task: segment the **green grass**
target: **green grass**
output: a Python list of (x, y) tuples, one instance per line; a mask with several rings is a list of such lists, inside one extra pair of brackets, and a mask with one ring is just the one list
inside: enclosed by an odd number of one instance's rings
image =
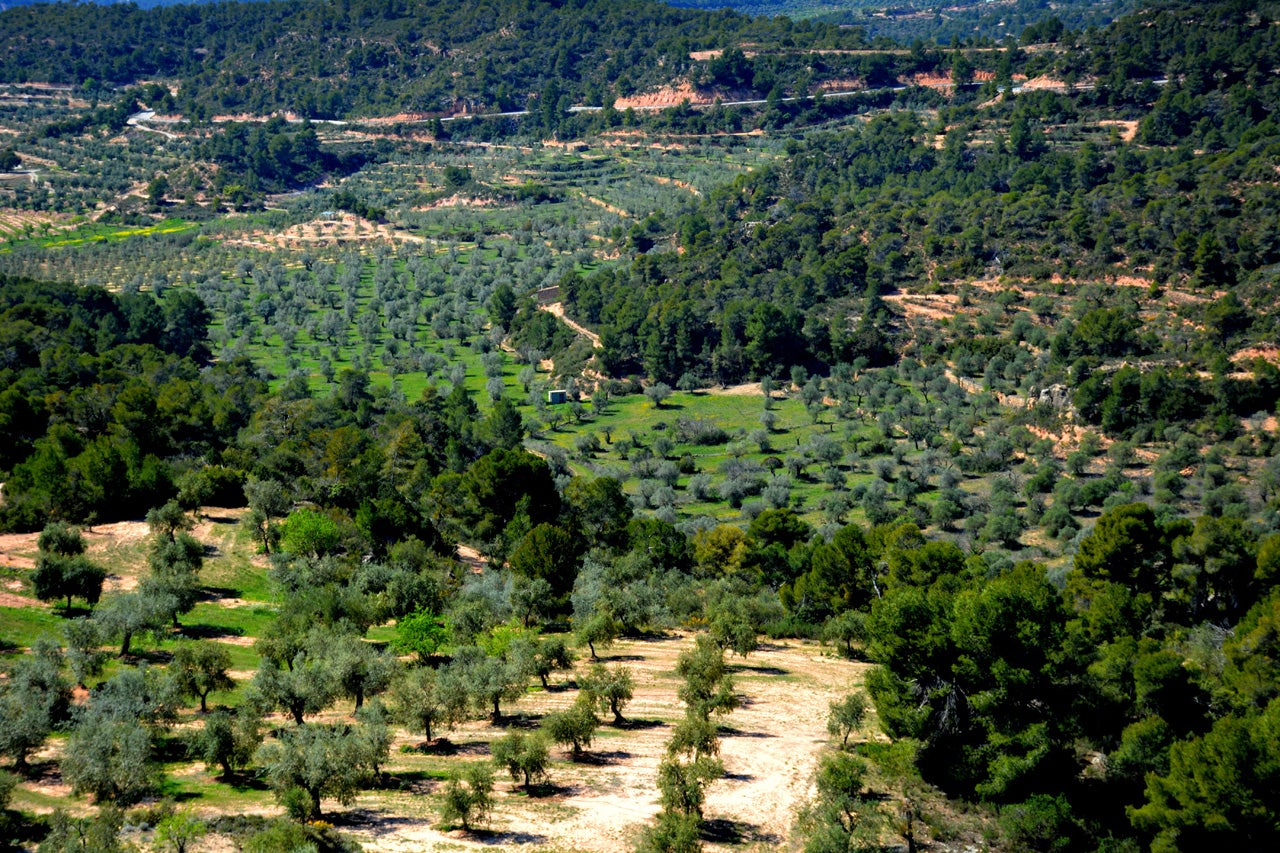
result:
[[(848, 438), (865, 439), (873, 436), (874, 426), (860, 422), (839, 422), (833, 407), (825, 408), (816, 424), (798, 397), (775, 398), (771, 410), (778, 419), (769, 436), (770, 452), (764, 452), (749, 437), (753, 431), (761, 429), (760, 416), (765, 411), (763, 395), (720, 395), (712, 392), (676, 392), (658, 409), (641, 394), (612, 399), (605, 413), (575, 423), (571, 421), (543, 434), (543, 439), (568, 451), (576, 472), (585, 473), (592, 467), (627, 471), (630, 464), (614, 448), (619, 439), (637, 439), (648, 448), (660, 434), (675, 438), (675, 426), (680, 417), (713, 421), (729, 434), (729, 440), (721, 445), (705, 446), (675, 443), (667, 458), (675, 461), (686, 455), (693, 458), (699, 473), (711, 474), (714, 486), (720, 466), (736, 454), (743, 460), (762, 463), (771, 456), (780, 458), (820, 435), (830, 435), (847, 444)], [(819, 520), (818, 501), (831, 487), (817, 480), (792, 479), (791, 500), (811, 522)], [(741, 519), (741, 512), (724, 501), (684, 503), (679, 509), (683, 515), (703, 515), (727, 522)], [(585, 433), (596, 433), (605, 449), (592, 457), (588, 464), (574, 449), (574, 440)], [(678, 494), (688, 486), (689, 476), (679, 478)], [(853, 474), (849, 485), (871, 478)]]
[(272, 596), (266, 569), (253, 563), (252, 556), (256, 548), (251, 533), (233, 520), (216, 521), (209, 535), (204, 538), (205, 543), (218, 549), (218, 555), (207, 559), (201, 573), (201, 580), (205, 587), (229, 591), (236, 597), (251, 601), (262, 602), (270, 601)]
[(192, 611), (181, 618), (182, 624), (193, 631), (208, 632), (216, 631), (235, 636), (256, 637), (273, 621), (276, 615), (276, 609), (265, 604), (245, 607), (232, 607), (216, 602), (200, 602)]
[(15, 242), (1, 251), (9, 251), (14, 247), (26, 244), (35, 246), (43, 250), (56, 250), (78, 247), (90, 243), (113, 243), (132, 238), (178, 233), (200, 227), (196, 224), (179, 219), (166, 219), (151, 225), (145, 226), (124, 226), (99, 223), (89, 223), (70, 231), (62, 231)]
[(0, 651), (10, 652), (28, 649), (35, 640), (44, 635), (49, 635), (61, 639), (61, 626), (64, 622), (60, 608), (56, 610), (42, 607), (16, 607), (0, 606), (0, 638), (6, 644)]

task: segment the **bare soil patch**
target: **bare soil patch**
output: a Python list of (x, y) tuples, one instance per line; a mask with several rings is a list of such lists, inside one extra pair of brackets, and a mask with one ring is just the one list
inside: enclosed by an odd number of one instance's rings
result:
[(474, 572), (481, 572), (487, 567), (488, 563), (482, 555), (474, 548), (470, 546), (459, 544), (456, 549), (457, 559)]
[(463, 207), (475, 209), (493, 207), (497, 204), (494, 200), (471, 198), (455, 194), (446, 198), (440, 199), (428, 205), (414, 208), (414, 210), (423, 211), (446, 208)]
[(633, 109), (659, 109), (676, 106), (686, 101), (692, 104), (712, 104), (713, 99), (697, 90), (692, 84), (685, 82), (679, 86), (663, 88), (651, 92), (615, 99), (614, 108), (618, 110)]
[(892, 294), (882, 297), (901, 309), (908, 318), (923, 318), (931, 321), (950, 320), (958, 313), (958, 297), (951, 295), (929, 295)]
[(660, 184), (676, 186), (687, 191), (696, 196), (702, 195), (700, 191), (690, 183), (676, 179), (662, 176), (650, 175), (651, 179)]
[(582, 198), (592, 204), (624, 218), (631, 218), (632, 214), (624, 209), (614, 206), (603, 200), (586, 194), (582, 194)]
[(8, 534), (0, 535), (0, 565), (22, 569), (34, 569), (34, 555), (37, 550), (38, 534), (33, 533), (27, 534)]
[(1280, 346), (1272, 344), (1263, 344), (1242, 349), (1231, 355), (1231, 361), (1248, 364), (1259, 358), (1263, 359), (1274, 364), (1280, 364)]
[(136, 542), (146, 538), (150, 535), (150, 530), (145, 521), (135, 520), (93, 525), (92, 527), (86, 527), (82, 531), (88, 541), (86, 542), (87, 550), (91, 552), (97, 547), (101, 548), (110, 544), (120, 544)]
[(753, 383), (747, 383), (731, 386), (713, 387), (705, 389), (706, 393), (723, 396), (763, 396), (761, 385), (758, 381)]
[(21, 608), (47, 608), (51, 606), (49, 603), (43, 602), (36, 599), (30, 598), (10, 592), (0, 592), (0, 607)]
[(284, 248), (294, 248), (310, 245), (335, 245), (343, 243), (384, 241), (393, 243), (400, 242), (423, 243), (424, 239), (384, 224), (375, 223), (349, 213), (319, 218), (309, 222), (296, 225), (276, 233), (254, 231), (248, 238), (250, 245)]
[(1136, 136), (1138, 128), (1139, 122), (1135, 120), (1102, 120), (1097, 123), (1102, 127), (1115, 126), (1120, 129), (1120, 139), (1124, 142), (1131, 142)]

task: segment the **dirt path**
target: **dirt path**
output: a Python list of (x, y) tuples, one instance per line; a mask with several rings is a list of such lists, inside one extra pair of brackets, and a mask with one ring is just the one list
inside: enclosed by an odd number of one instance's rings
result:
[(554, 315), (576, 332), (582, 335), (591, 341), (594, 348), (603, 348), (599, 335), (593, 332), (565, 315), (562, 302), (539, 304), (538, 308)]

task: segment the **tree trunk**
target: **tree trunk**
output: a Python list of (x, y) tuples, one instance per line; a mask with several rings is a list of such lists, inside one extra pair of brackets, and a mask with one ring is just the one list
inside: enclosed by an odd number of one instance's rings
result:
[(362, 688), (358, 688), (354, 691), (355, 711), (358, 712), (362, 707), (364, 699), (364, 692)]
[(500, 697), (495, 696), (493, 699), (493, 704), (492, 721), (496, 724), (501, 720), (500, 703)]
[(207, 706), (206, 702), (208, 693), (210, 691), (205, 691), (200, 694), (200, 713), (203, 714), (207, 713)]
[(300, 726), (304, 724), (304, 717), (305, 701), (299, 701), (294, 703), (290, 706), (290, 710), (295, 720), (296, 724)]
[(305, 788), (306, 791), (311, 800), (312, 807), (310, 819), (314, 821), (321, 819), (321, 802), (319, 788)]
[(123, 637), (122, 644), (120, 652), (120, 656), (123, 657), (128, 655), (132, 637), (132, 631), (125, 631)]

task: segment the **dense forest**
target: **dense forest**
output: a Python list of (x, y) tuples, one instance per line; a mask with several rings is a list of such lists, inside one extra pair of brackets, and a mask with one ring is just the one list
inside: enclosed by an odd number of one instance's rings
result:
[[(0, 251), (0, 528), (29, 550), (5, 550), (0, 646), (0, 840), (22, 850), (180, 849), (210, 831), (247, 850), (357, 850), (345, 824), (391, 803), (437, 813), (443, 829), (491, 844), (522, 844), (519, 825), (489, 832), (495, 804), (571, 818), (575, 786), (631, 784), (636, 743), (662, 736), (640, 796), (657, 804), (625, 845), (648, 852), (762, 845), (809, 851), (960, 850), (1106, 851), (1271, 850), (1280, 842), (1280, 352), (1276, 351), (1280, 200), (1280, 6), (1251, 2), (1149, 4), (1103, 28), (1044, 17), (998, 43), (886, 45), (837, 26), (626, 2), (447, 4), (349, 1), (140, 8), (63, 6), (0, 12), (0, 80), (69, 83), (46, 103), (0, 102), (12, 143)], [(771, 737), (746, 728), (760, 685), (811, 697), (812, 683), (775, 665), (793, 650), (841, 668), (808, 786), (784, 836), (720, 818), (706, 791), (751, 782), (732, 768), (730, 739)], [(613, 111), (614, 97), (683, 83), (760, 102)], [(431, 114), (419, 123), (321, 124), (401, 110)], [(128, 123), (141, 106), (184, 114), (164, 131)], [(474, 111), (535, 108), (485, 125), (454, 121), (462, 103)], [(857, 97), (828, 97), (819, 83), (857, 77)], [(274, 799), (282, 818), (244, 816), (255, 797)], [(224, 110), (264, 119), (204, 122)], [(169, 801), (197, 800), (208, 822)], [(497, 798), (494, 770), (513, 780)]]

